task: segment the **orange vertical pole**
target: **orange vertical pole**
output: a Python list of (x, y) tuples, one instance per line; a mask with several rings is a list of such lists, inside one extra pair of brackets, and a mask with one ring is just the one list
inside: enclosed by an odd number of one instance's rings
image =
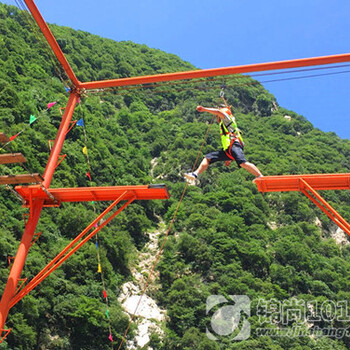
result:
[(33, 202), (32, 210), (32, 214), (28, 220), (15, 258), (9, 275), (8, 280), (3, 293), (0, 304), (0, 329), (4, 329), (5, 324), (8, 314), (10, 307), (10, 302), (15, 294), (18, 284), (28, 252), (30, 248), (33, 237), (41, 212), (43, 205), (43, 200), (37, 200)]

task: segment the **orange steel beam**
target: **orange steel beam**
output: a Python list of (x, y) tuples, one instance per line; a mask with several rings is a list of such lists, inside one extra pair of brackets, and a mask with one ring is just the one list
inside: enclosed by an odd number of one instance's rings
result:
[(344, 231), (350, 236), (350, 226), (348, 222), (321, 196), (305, 181), (301, 178), (301, 184), (302, 186), (301, 191), (315, 204), (332, 220)]
[(58, 161), (68, 129), (69, 129), (70, 124), (74, 111), (77, 102), (79, 97), (76, 93), (71, 93), (69, 98), (68, 103), (61, 121), (59, 129), (55, 140), (54, 145), (51, 151), (49, 159), (43, 175), (44, 178), (43, 185), (46, 189), (49, 187), (55, 170), (57, 166)]
[(253, 64), (238, 66), (180, 72), (127, 78), (88, 82), (82, 83), (77, 79), (74, 73), (47, 24), (40, 13), (33, 0), (25, 0), (26, 3), (40, 29), (43, 33), (54, 53), (74, 85), (77, 89), (98, 89), (112, 87), (135, 85), (171, 81), (229, 75), (241, 73), (245, 73), (261, 71), (287, 69), (301, 67), (341, 63), (350, 61), (350, 53), (316, 57), (281, 61)]
[[(128, 191), (123, 192), (106, 210), (95, 219), (64, 249), (42, 270), (11, 300), (10, 307), (12, 307), (26, 295), (46, 278), (54, 271), (83, 245), (95, 235), (99, 231), (105, 226), (132, 202), (135, 200), (135, 196), (128, 199), (128, 201), (124, 204), (98, 227), (94, 226), (106, 215), (122, 200), (124, 200)], [(93, 227), (96, 227), (91, 233), (84, 237)]]
[(0, 330), (0, 337), (2, 333), (5, 332), (4, 336), (2, 336), (2, 338), (0, 340), (0, 345), (3, 341), (8, 335), (11, 331), (13, 329), (2, 329), (4, 330)]
[(31, 210), (31, 214), (25, 227), (25, 229), (19, 246), (9, 275), (8, 280), (3, 293), (0, 304), (0, 329), (4, 329), (4, 327), (10, 307), (10, 302), (16, 292), (17, 286), (20, 279), (24, 264), (31, 245), (34, 234), (41, 212), (43, 205), (43, 200), (35, 200), (32, 206)]
[(127, 78), (101, 81), (97, 81), (82, 83), (78, 84), (80, 89), (99, 89), (103, 88), (144, 84), (179, 80), (200, 78), (229, 75), (241, 73), (245, 73), (262, 71), (275, 70), (309, 66), (324, 65), (346, 62), (350, 61), (350, 54), (341, 54), (339, 55), (333, 55), (309, 58), (288, 60), (282, 61), (263, 63), (245, 65), (219, 68), (198, 70), (163, 74)]
[(127, 191), (127, 199), (135, 196), (137, 200), (168, 199), (170, 196), (165, 184), (155, 184), (153, 185), (114, 186), (104, 187), (70, 188), (57, 188), (45, 189), (41, 186), (36, 185), (30, 186), (18, 186), (15, 188), (18, 193), (23, 198), (25, 202), (24, 206), (30, 206), (30, 198), (39, 198), (44, 200), (44, 206), (57, 206), (62, 202), (98, 201), (108, 201), (115, 200), (115, 198), (125, 191)]
[(306, 181), (310, 186), (316, 190), (331, 190), (350, 189), (350, 173), (344, 173), (342, 174), (315, 174), (293, 175), (265, 176), (256, 180), (257, 189), (261, 192), (273, 192), (296, 191), (301, 191), (301, 180)]
[(65, 71), (67, 75), (72, 82), (75, 87), (79, 85), (80, 83), (73, 71), (57, 42), (46, 22), (43, 18), (33, 0), (24, 0), (27, 6), (34, 18), (40, 29), (45, 37), (53, 52)]
[(315, 204), (332, 220), (345, 232), (350, 236), (350, 224), (321, 196), (315, 190), (331, 190), (350, 189), (350, 173), (345, 173), (343, 174), (324, 174), (302, 175), (292, 175), (270, 176), (263, 177), (256, 180), (257, 189), (261, 192), (273, 192), (296, 191), (300, 191), (304, 194)]

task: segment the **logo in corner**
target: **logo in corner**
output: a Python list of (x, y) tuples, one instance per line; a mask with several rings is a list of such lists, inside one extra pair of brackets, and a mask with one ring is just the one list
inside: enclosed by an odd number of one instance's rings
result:
[(206, 307), (206, 314), (211, 315), (210, 330), (206, 327), (206, 333), (209, 339), (214, 340), (218, 340), (218, 336), (230, 336), (231, 340), (239, 341), (248, 339), (250, 337), (251, 329), (250, 324), (247, 318), (250, 317), (251, 309), (251, 301), (249, 297), (245, 295), (229, 295), (229, 300), (222, 295), (212, 295), (207, 298)]

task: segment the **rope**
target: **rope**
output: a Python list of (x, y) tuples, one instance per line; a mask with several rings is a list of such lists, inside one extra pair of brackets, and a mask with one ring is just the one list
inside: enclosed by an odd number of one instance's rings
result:
[(225, 93), (224, 89), (226, 88), (226, 84), (225, 84), (221, 86), (221, 90), (219, 96), (223, 101), (225, 106), (228, 108), (229, 108), (228, 104), (225, 98)]
[[(157, 265), (168, 237), (176, 218), (178, 211), (183, 200), (189, 184), (186, 181), (186, 184), (179, 201), (171, 221), (167, 230), (161, 246), (156, 256), (155, 262), (154, 262), (140, 297), (133, 314), (125, 331), (120, 344), (117, 350), (120, 350), (125, 340), (131, 325), (134, 319), (142, 299), (146, 292), (147, 288), (151, 281), (151, 277), (153, 276), (156, 266)], [(213, 116), (211, 121), (208, 127), (202, 143), (200, 148), (197, 154), (197, 156), (192, 168), (192, 171), (194, 171), (197, 165), (202, 149), (205, 144), (210, 130), (216, 116)]]

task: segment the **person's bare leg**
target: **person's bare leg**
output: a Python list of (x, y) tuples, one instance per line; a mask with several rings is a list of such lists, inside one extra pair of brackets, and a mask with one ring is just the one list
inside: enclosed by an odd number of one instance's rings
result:
[(194, 172), (197, 176), (207, 170), (208, 166), (209, 168), (210, 163), (209, 159), (205, 158), (204, 158), (197, 169)]
[(197, 169), (193, 172), (185, 173), (184, 176), (185, 178), (190, 184), (198, 178), (198, 176), (208, 168), (210, 164), (210, 160), (206, 158), (204, 158)]
[(247, 162), (240, 164), (240, 166), (245, 169), (256, 177), (260, 177), (263, 176), (259, 169), (252, 163)]

